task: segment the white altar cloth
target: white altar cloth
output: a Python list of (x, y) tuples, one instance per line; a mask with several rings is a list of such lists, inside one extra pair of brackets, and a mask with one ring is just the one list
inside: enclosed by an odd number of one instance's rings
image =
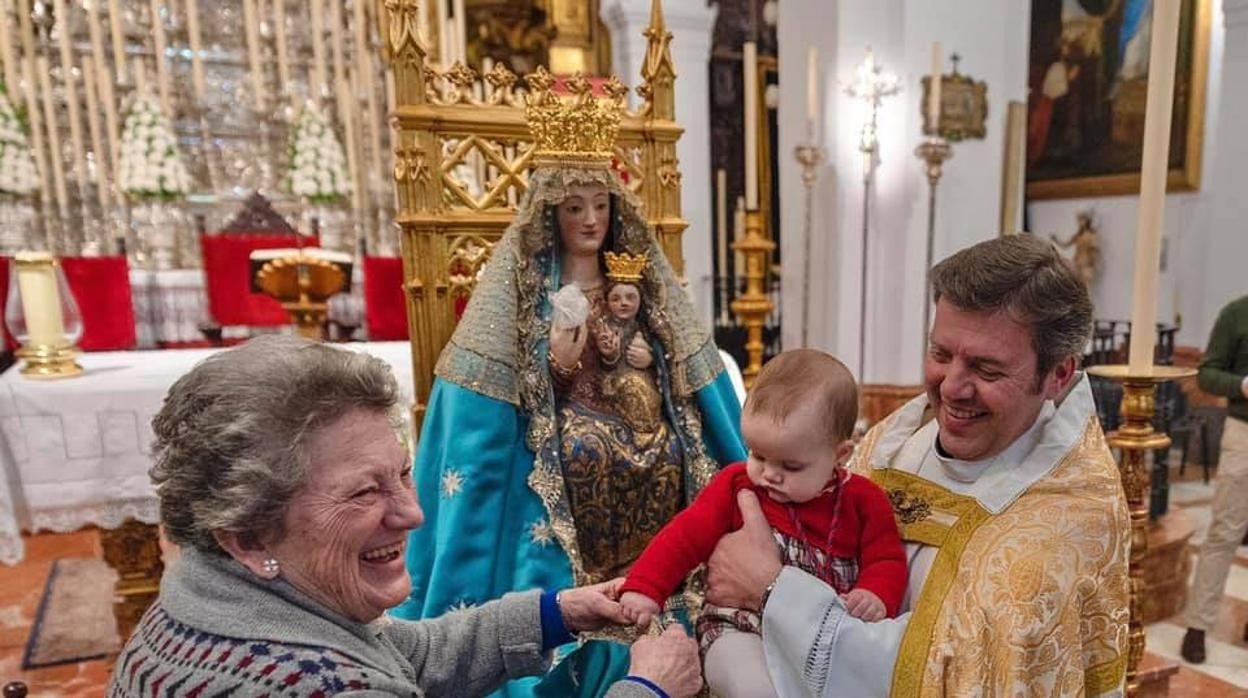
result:
[[(197, 363), (220, 349), (193, 349), (89, 353), (78, 358), (85, 374), (75, 378), (52, 381), (26, 380), (15, 366), (0, 376), (0, 564), (18, 564), (24, 555), (21, 530), (70, 532), (88, 525), (114, 529), (130, 517), (150, 524), (158, 521), (157, 502), (148, 475), (152, 437), (150, 420), (158, 411), (170, 386)], [(371, 353), (391, 364), (407, 404), (412, 400), (412, 368), (409, 342), (339, 344), (335, 346)]]

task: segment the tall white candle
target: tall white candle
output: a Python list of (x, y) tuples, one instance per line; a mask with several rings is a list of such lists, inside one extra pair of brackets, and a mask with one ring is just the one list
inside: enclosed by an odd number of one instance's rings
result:
[(727, 263), (728, 240), (727, 182), (726, 171), (721, 168), (716, 170), (717, 251), (717, 270), (719, 278), (726, 278), (728, 274)]
[(439, 36), (438, 54), (441, 65), (445, 69), (451, 65), (454, 48), (451, 43), (453, 34), (450, 24), (450, 20), (446, 2), (441, 1), (435, 3), (437, 10), (437, 25)]
[(934, 133), (939, 134), (939, 122), (941, 110), (942, 88), (942, 48), (940, 42), (933, 42), (931, 49), (931, 66), (929, 82), (929, 97), (927, 107), (928, 121)]
[(63, 168), (62, 150), (57, 119), (53, 98), (49, 64), (46, 56), (41, 54), (36, 59), (36, 71), (39, 77), (43, 105), (43, 117), (47, 132), (55, 195), (59, 212), (64, 219), (69, 213), (69, 203)]
[(326, 57), (326, 49), (324, 41), (324, 32), (325, 26), (322, 0), (311, 0), (311, 22), (313, 57), (311, 84), (313, 97), (318, 98), (325, 93), (328, 81)]
[(80, 196), (84, 194), (88, 186), (88, 180), (85, 162), (85, 150), (81, 122), (81, 108), (78, 92), (72, 78), (74, 68), (70, 32), (68, 28), (69, 15), (64, 0), (54, 0), (53, 9), (58, 26), (60, 62), (64, 85), (64, 96), (66, 101), (75, 180)]
[(96, 163), (97, 186), (96, 191), (99, 204), (102, 211), (107, 211), (109, 200), (109, 185), (108, 164), (111, 160), (111, 156), (106, 157), (104, 150), (104, 139), (102, 135), (98, 117), (99, 109), (99, 103), (96, 85), (97, 81), (95, 70), (85, 67), (83, 71), (84, 81), (84, 89), (87, 111), (91, 117), (88, 121), (90, 140)]
[(31, 143), (39, 178), (41, 190), (47, 195), (50, 175), (49, 164), (45, 155), (40, 93), (37, 88), (33, 28), (28, 0), (18, 0), (18, 13), (20, 34), (23, 50), (21, 65), (23, 75), (22, 86), (30, 125)]
[(808, 48), (807, 83), (807, 127), (813, 143), (814, 125), (818, 117), (817, 111), (818, 93), (818, 49), (814, 45)]
[[(23, 264), (19, 263), (15, 265), (23, 312), (27, 326), (28, 338), (28, 346), (62, 346), (65, 342), (63, 318), (55, 267), (52, 263), (35, 265)], [(30, 255), (39, 259), (49, 257), (45, 254)]]
[(120, 0), (109, 0), (109, 18), (114, 67), (117, 81), (122, 84), (128, 82), (127, 73), (128, 68), (125, 49), (125, 38), (123, 30), (121, 5)]
[(144, 93), (147, 89), (147, 84), (146, 67), (140, 56), (135, 56), (133, 66), (135, 85), (135, 90), (139, 93)]
[(454, 44), (456, 48), (454, 59), (467, 64), (466, 43), (467, 39), (466, 22), (466, 12), (464, 0), (453, 0), (454, 5), (455, 19), (453, 27), (454, 35)]
[(150, 6), (151, 10), (155, 56), (155, 64), (159, 97), (162, 108), (166, 114), (172, 115), (171, 102), (171, 79), (167, 51), (167, 40), (164, 21), (162, 14), (164, 3), (160, 0), (150, 0)]
[(14, 28), (9, 22), (9, 0), (0, 0), (0, 17), (3, 17), (3, 26), (0, 26), (0, 61), (3, 61), (3, 79), (12, 99), (16, 99), (14, 92), (19, 87), (19, 72), (16, 61), (16, 53), (14, 49), (12, 32)]
[[(353, 6), (354, 11), (353, 30), (354, 50), (357, 61), (356, 76), (359, 86), (367, 92), (367, 124), (370, 137), (370, 152), (373, 172), (372, 176), (382, 176), (381, 130), (383, 126), (378, 110), (378, 102), (373, 80), (374, 75), (368, 41), (369, 29), (363, 2), (356, 2)], [(362, 143), (364, 130), (360, 128)], [(423, 7), (420, 16), (425, 16)], [(371, 182), (371, 177), (364, 178)]]
[(199, 9), (198, 0), (186, 0), (187, 26), (189, 46), (191, 52), (192, 82), (193, 93), (197, 101), (202, 102), (206, 92), (206, 88), (202, 50), (203, 52), (201, 32), (199, 21)]
[(1161, 233), (1164, 220), (1164, 210), (1181, 0), (1154, 0), (1142, 162), (1140, 203), (1138, 217), (1135, 264), (1133, 284), (1132, 326), (1129, 350), (1129, 370), (1131, 374), (1151, 374), (1154, 360)]
[[(114, 74), (109, 68), (104, 46), (102, 31), (97, 14), (99, 0), (93, 0), (88, 3), (89, 31), (92, 53), (92, 64), (89, 72), (93, 72), (98, 101), (101, 105), (105, 121), (103, 130), (107, 140), (108, 150), (107, 159), (99, 149), (96, 155), (101, 174), (99, 178), (100, 183), (116, 179), (116, 172), (111, 169), (117, 166), (119, 151), (119, 122), (113, 84)], [(109, 186), (118, 205), (124, 205), (124, 193), (115, 187)], [(92, 119), (97, 118), (95, 109), (90, 109)], [(101, 205), (105, 206), (104, 194), (101, 194)]]
[[(286, 28), (287, 13), (285, 9), (284, 0), (275, 0), (274, 4), (275, 26), (275, 39), (279, 80), (281, 84), (281, 90), (285, 95), (291, 88), (291, 78), (288, 59), (288, 48)], [(356, 5), (362, 9), (362, 3), (357, 0)]]
[(745, 42), (743, 49), (744, 72), (743, 77), (745, 120), (745, 207), (752, 211), (758, 209), (758, 165), (757, 158), (758, 136), (758, 97), (759, 87), (757, 73), (757, 50), (755, 42)]
[(264, 107), (263, 67), (260, 53), (259, 20), (256, 5), (256, 0), (243, 0), (244, 20), (244, 26), (249, 59), (249, 68), (254, 110), (263, 113)]
[[(733, 233), (734, 241), (739, 241), (743, 240), (745, 235), (746, 203), (744, 197), (738, 197), (734, 214), (734, 229)], [(745, 257), (742, 251), (734, 249), (734, 276), (738, 279), (744, 278), (745, 270)]]

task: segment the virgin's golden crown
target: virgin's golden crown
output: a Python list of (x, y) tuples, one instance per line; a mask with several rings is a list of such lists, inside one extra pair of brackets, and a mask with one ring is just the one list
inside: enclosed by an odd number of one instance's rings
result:
[(606, 99), (595, 98), (590, 83), (579, 73), (567, 81), (565, 85), (571, 96), (561, 97), (553, 92), (555, 79), (543, 66), (526, 77), (529, 91), (525, 109), (525, 115), (534, 143), (534, 166), (610, 167), (622, 116), (627, 89), (614, 75), (601, 87)]
[(606, 275), (608, 279), (615, 282), (636, 283), (641, 281), (643, 273), (648, 261), (647, 252), (636, 256), (626, 253), (619, 253), (605, 252), (604, 258), (607, 269)]

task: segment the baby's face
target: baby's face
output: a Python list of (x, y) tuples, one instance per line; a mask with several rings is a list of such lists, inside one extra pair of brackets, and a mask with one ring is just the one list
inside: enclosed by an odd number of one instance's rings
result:
[(749, 450), (746, 466), (748, 476), (752, 483), (765, 489), (772, 500), (783, 503), (801, 503), (816, 498), (830, 486), (837, 474), (837, 467), (852, 451), (852, 442), (831, 443), (828, 437), (822, 407), (812, 399), (780, 421), (747, 409), (741, 416), (742, 435)]
[(612, 286), (607, 296), (608, 309), (612, 316), (619, 320), (632, 320), (636, 315), (640, 305), (640, 295), (637, 286), (630, 284), (620, 283)]

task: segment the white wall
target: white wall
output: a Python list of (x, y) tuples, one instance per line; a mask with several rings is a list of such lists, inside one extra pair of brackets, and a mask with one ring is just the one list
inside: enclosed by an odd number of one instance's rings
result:
[[(988, 83), (988, 137), (956, 144), (938, 188), (934, 260), (998, 234), (1007, 102), (1026, 99), (1031, 0), (904, 0), (854, 1), (784, 0), (780, 5), (781, 137), (782, 243), (784, 247), (784, 346), (800, 344), (803, 198), (799, 167), (789, 154), (805, 133), (806, 49), (811, 43), (820, 47), (825, 111), (821, 124), (830, 162), (821, 170), (815, 198), (812, 309), (809, 344), (834, 352), (857, 372), (863, 190), (861, 157), (857, 148), (865, 107), (841, 93), (869, 44), (884, 67), (901, 76), (904, 92), (884, 101), (879, 119), (880, 158), (871, 205), (870, 255), (865, 370), (860, 378), (868, 382), (909, 384), (920, 380), (928, 187), (914, 150), (920, 141), (921, 78), (928, 71), (933, 40), (962, 56), (960, 71)], [(1200, 192), (1170, 195), (1166, 212), (1167, 257), (1159, 300), (1159, 318), (1170, 319), (1179, 311), (1185, 320), (1179, 343), (1202, 345), (1217, 312), (1226, 301), (1248, 292), (1248, 191), (1243, 184), (1248, 160), (1248, 71), (1248, 0), (1212, 0), (1211, 50), (1204, 142), (1204, 177)], [(1070, 236), (1077, 211), (1094, 208), (1102, 234), (1103, 274), (1093, 293), (1098, 317), (1128, 318), (1136, 209), (1134, 196), (1036, 202), (1028, 206), (1032, 233)], [(1224, 48), (1224, 24), (1232, 38)]]
[[(1211, 0), (1210, 58), (1204, 127), (1203, 174), (1200, 191), (1167, 195), (1164, 228), (1167, 252), (1159, 282), (1158, 321), (1173, 322), (1177, 314), (1183, 317), (1178, 343), (1203, 347), (1216, 314), (1224, 303), (1248, 292), (1248, 277), (1237, 264), (1248, 257), (1248, 236), (1243, 233), (1248, 211), (1238, 217), (1222, 213), (1228, 207), (1216, 201), (1230, 196), (1230, 205), (1245, 197), (1243, 181), (1248, 161), (1244, 137), (1231, 135), (1236, 142), (1220, 148), (1220, 121), (1224, 121), (1223, 85), (1232, 86), (1244, 101), (1248, 65), (1223, 71), (1225, 48), (1224, 0)], [(1055, 233), (1066, 239), (1076, 228), (1075, 213), (1088, 209), (1094, 210), (1100, 234), (1103, 262), (1102, 274), (1092, 289), (1097, 318), (1130, 319), (1138, 201), (1136, 195), (1032, 202), (1028, 207), (1032, 232), (1046, 236)], [(1241, 107), (1237, 121), (1231, 122), (1231, 127), (1241, 131), (1248, 112)], [(1248, 6), (1243, 0), (1226, 0), (1228, 5)], [(1231, 190), (1223, 197), (1219, 189)], [(1246, 47), (1236, 49), (1240, 53), (1248, 52)]]

